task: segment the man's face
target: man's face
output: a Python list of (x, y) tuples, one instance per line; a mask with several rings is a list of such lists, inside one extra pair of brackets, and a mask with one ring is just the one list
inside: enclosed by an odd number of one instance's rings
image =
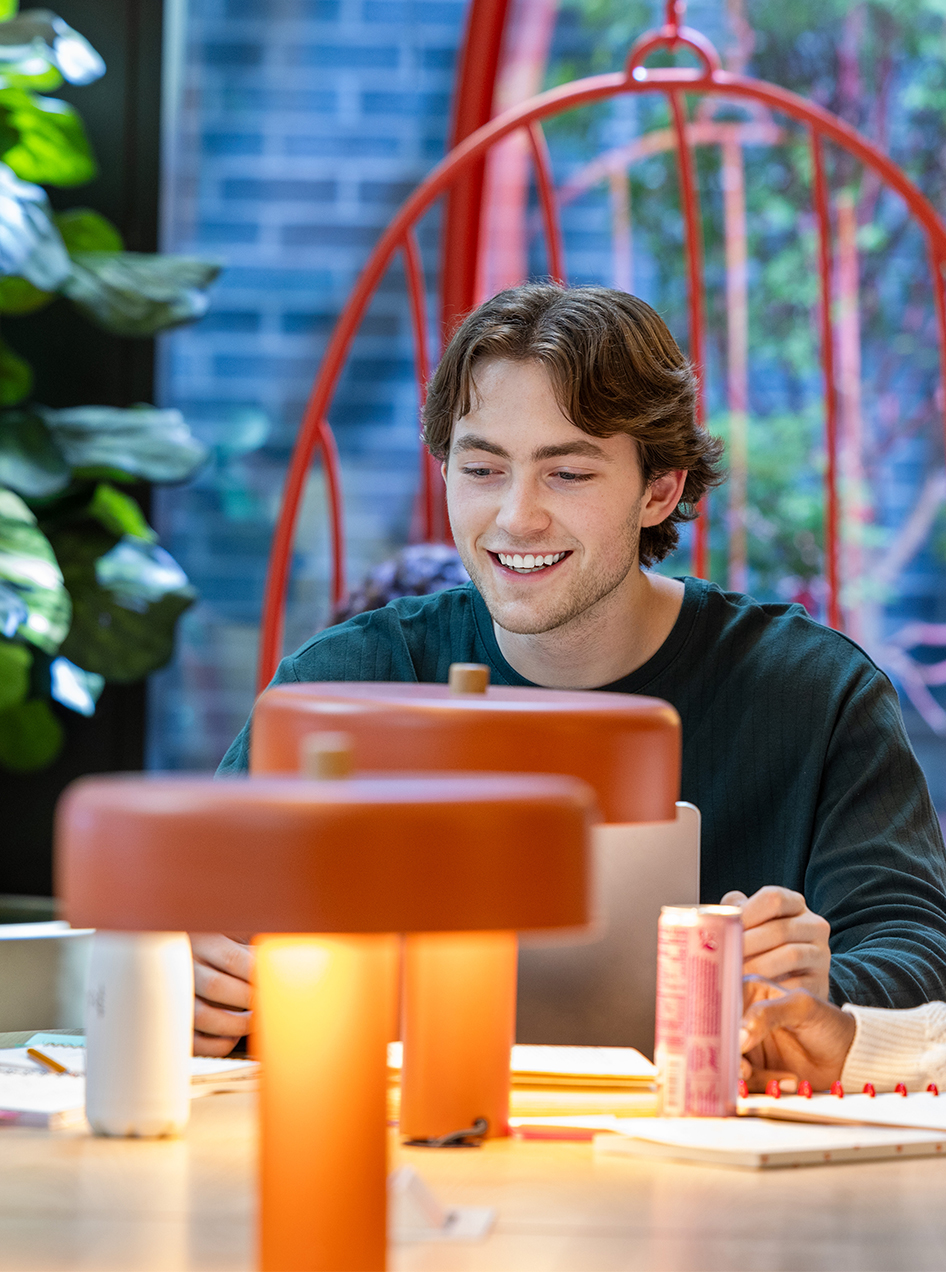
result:
[(493, 360), (476, 367), (476, 396), (471, 411), (454, 425), (448, 461), (444, 466), (450, 522), (459, 554), (496, 623), (507, 631), (528, 636), (553, 630), (589, 611), (613, 593), (637, 570), (641, 510), (646, 498), (634, 441), (624, 433), (601, 439), (587, 435), (568, 420), (557, 403), (548, 374), (540, 364)]

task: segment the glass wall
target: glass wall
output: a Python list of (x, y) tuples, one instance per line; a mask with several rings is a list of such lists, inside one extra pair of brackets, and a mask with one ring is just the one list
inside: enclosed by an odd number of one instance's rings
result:
[[(393, 211), (443, 152), (464, 5), (403, 0), (196, 0), (172, 22), (164, 247), (218, 258), (226, 264), (207, 319), (165, 340), (161, 365), (163, 401), (181, 407), (212, 451), (212, 461), (191, 486), (160, 493), (157, 516), (163, 537), (200, 589), (201, 601), (183, 620), (176, 662), (152, 682), (150, 759), (157, 767), (206, 768), (214, 766), (251, 706), (262, 581), (286, 460), (327, 335), (361, 265)], [(709, 424), (728, 438), (732, 479), (711, 505), (713, 579), (766, 600), (796, 600), (825, 617), (822, 490), (824, 449), (810, 162), (804, 131), (763, 108), (691, 103), (703, 205), (707, 276)], [(934, 313), (924, 243), (899, 202), (839, 151), (829, 148), (846, 533), (843, 552), (848, 628), (899, 684), (908, 726), (940, 807), (946, 807), (946, 716), (939, 664), (946, 649), (946, 496)], [(946, 78), (939, 0), (920, 0), (909, 16), (897, 0), (795, 4), (790, 11), (768, 0), (698, 0), (687, 17), (716, 43), (728, 67), (774, 81), (822, 103), (889, 150), (940, 208), (944, 196), (942, 86)], [(547, 129), (562, 211), (569, 278), (628, 287), (655, 305), (684, 344), (687, 326), (679, 199), (665, 103), (628, 97), (551, 121)], [(417, 460), (417, 402), (403, 278), (393, 269), (370, 309), (331, 412), (342, 456), (351, 579), (408, 538)], [(663, 6), (640, 0), (517, 0), (515, 30), (540, 30), (543, 8), (552, 34), (540, 54), (509, 39), (505, 97), (622, 65), (634, 37), (653, 24)], [(310, 478), (296, 549), (286, 647), (298, 644), (328, 618), (325, 498), (318, 470)], [(535, 276), (547, 269), (532, 183), (526, 175), (524, 267)], [(494, 279), (501, 283), (510, 222), (494, 225)], [(430, 278), (436, 266), (435, 223), (420, 236)], [(686, 544), (666, 567), (682, 574), (690, 564)]]

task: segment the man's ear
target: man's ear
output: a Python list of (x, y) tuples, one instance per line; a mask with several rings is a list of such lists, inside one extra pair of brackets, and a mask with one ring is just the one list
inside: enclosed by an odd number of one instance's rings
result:
[(447, 480), (447, 461), (445, 460), (441, 462), (440, 471), (445, 484)]
[(641, 526), (655, 526), (664, 521), (674, 510), (681, 500), (688, 470), (672, 470), (655, 478), (646, 488), (641, 515)]

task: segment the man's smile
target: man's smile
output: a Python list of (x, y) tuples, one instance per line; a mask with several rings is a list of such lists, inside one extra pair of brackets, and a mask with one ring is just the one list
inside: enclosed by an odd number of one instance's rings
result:
[(552, 567), (571, 555), (571, 551), (564, 551), (544, 554), (526, 553), (522, 554), (516, 553), (495, 552), (488, 549), (490, 557), (505, 570), (518, 575), (535, 574), (548, 571)]

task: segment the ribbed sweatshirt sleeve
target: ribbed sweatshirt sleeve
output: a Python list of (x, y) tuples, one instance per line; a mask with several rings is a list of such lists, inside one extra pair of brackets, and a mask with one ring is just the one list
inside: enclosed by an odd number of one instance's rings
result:
[(907, 1008), (940, 996), (946, 984), (946, 854), (940, 829), (922, 773), (906, 737), (896, 695), (886, 676), (877, 671), (857, 677), (840, 711), (822, 765), (820, 791), (804, 891), (808, 904), (831, 923), (831, 998), (838, 1003), (851, 1002), (878, 1007)]
[(845, 1089), (853, 1093), (860, 1092), (865, 1083), (871, 1082), (877, 1091), (892, 1091), (900, 1081), (910, 1090), (924, 1090), (930, 1082), (946, 1086), (946, 1002), (932, 1002), (909, 1010), (889, 1010), (846, 1004), (843, 1009), (855, 1017), (856, 1031), (840, 1078)]

